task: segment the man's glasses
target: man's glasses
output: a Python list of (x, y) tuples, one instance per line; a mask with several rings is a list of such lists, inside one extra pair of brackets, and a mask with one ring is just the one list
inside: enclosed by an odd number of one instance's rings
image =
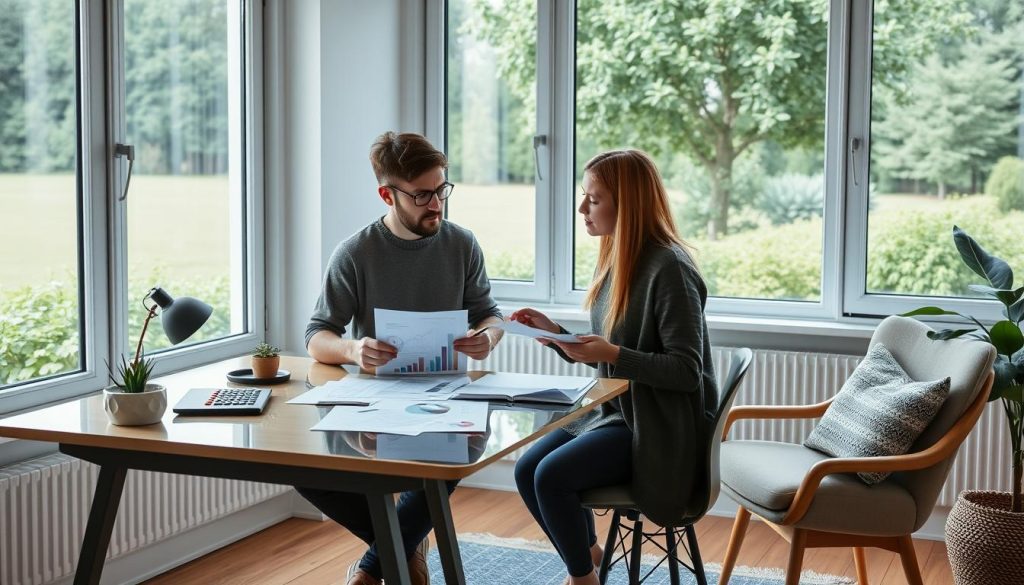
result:
[(427, 206), (435, 195), (441, 203), (450, 197), (454, 188), (453, 184), (446, 182), (435, 191), (422, 191), (414, 193), (410, 193), (396, 187), (389, 185), (384, 185), (388, 188), (402, 193), (412, 198), (416, 206)]

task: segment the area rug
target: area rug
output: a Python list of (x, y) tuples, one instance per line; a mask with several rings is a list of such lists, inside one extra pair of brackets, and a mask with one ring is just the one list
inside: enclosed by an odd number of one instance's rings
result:
[[(467, 585), (561, 585), (567, 575), (561, 559), (549, 544), (526, 540), (501, 538), (487, 534), (460, 534), (459, 543)], [(782, 569), (737, 567), (729, 581), (730, 585), (778, 585), (785, 582)], [(804, 571), (800, 580), (801, 585), (830, 585), (855, 583), (850, 578)], [(432, 583), (444, 583), (443, 573), (436, 549), (432, 548), (428, 559)], [(609, 574), (607, 585), (627, 585), (629, 577), (621, 561)], [(651, 585), (670, 585), (668, 568), (663, 564), (644, 583)], [(720, 565), (706, 562), (705, 569), (709, 585), (718, 584)], [(680, 568), (681, 584), (690, 585), (697, 583), (692, 574)], [(644, 558), (649, 564), (644, 566), (641, 575), (645, 574), (658, 559)]]

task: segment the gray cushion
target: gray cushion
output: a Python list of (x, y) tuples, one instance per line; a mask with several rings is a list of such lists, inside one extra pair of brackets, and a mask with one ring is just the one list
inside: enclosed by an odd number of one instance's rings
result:
[[(723, 492), (754, 513), (770, 521), (778, 522), (783, 519), (803, 479), (814, 464), (831, 457), (797, 444), (744, 440), (723, 442), (721, 446), (721, 472)], [(866, 535), (898, 535), (913, 532), (918, 509), (911, 494), (896, 482), (887, 482), (869, 487), (851, 474), (834, 474), (825, 477), (817, 490), (811, 507), (797, 526), (813, 529)]]
[[(950, 378), (921, 382), (913, 380), (904, 370), (883, 344), (875, 343), (848, 379), (817, 425), (804, 442), (806, 446), (836, 457), (866, 457), (904, 454), (937, 414), (950, 391)], [(857, 473), (866, 484), (880, 483), (888, 476), (888, 472)]]

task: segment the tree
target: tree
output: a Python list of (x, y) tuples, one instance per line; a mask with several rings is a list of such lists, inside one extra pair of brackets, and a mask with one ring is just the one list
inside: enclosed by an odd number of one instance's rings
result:
[[(824, 136), (828, 0), (776, 0), (770, 3), (732, 0), (579, 0), (577, 7), (576, 100), (577, 140), (592, 139), (601, 147), (628, 144), (651, 151), (656, 157), (681, 151), (705, 168), (712, 184), (708, 237), (726, 235), (733, 188), (733, 163), (752, 145), (769, 139), (787, 148), (820, 144)], [(971, 19), (962, 0), (876, 0), (875, 5), (874, 60), (875, 82), (890, 86), (900, 85), (911, 65), (933, 50), (936, 40), (958, 34)], [(532, 0), (507, 0), (498, 9), (487, 0), (474, 0), (482, 18), (476, 33), (499, 49), (502, 78), (526, 100), (533, 87), (528, 72), (535, 52), (535, 39), (521, 35)]]
[(1018, 70), (1010, 60), (991, 56), (987, 44), (971, 43), (963, 47), (961, 57), (946, 65), (936, 55), (927, 59), (910, 76), (910, 88), (903, 97), (882, 90), (880, 117), (875, 134), (875, 163), (896, 177), (925, 180), (936, 184), (939, 198), (944, 198), (949, 185), (964, 184), (963, 178), (970, 176), (971, 192), (977, 191), (978, 179), (1001, 153), (1012, 152), (1018, 121), (1016, 110), (1018, 91), (1014, 81)]

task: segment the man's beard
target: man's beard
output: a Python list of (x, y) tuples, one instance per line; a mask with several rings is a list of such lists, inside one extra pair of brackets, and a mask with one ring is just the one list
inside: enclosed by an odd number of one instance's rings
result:
[[(398, 218), (404, 227), (413, 233), (421, 237), (427, 237), (435, 235), (439, 230), (443, 219), (440, 211), (426, 214), (417, 221), (415, 215), (408, 214), (401, 204), (396, 201)], [(438, 222), (432, 226), (428, 225), (427, 221), (434, 217), (438, 217)]]

